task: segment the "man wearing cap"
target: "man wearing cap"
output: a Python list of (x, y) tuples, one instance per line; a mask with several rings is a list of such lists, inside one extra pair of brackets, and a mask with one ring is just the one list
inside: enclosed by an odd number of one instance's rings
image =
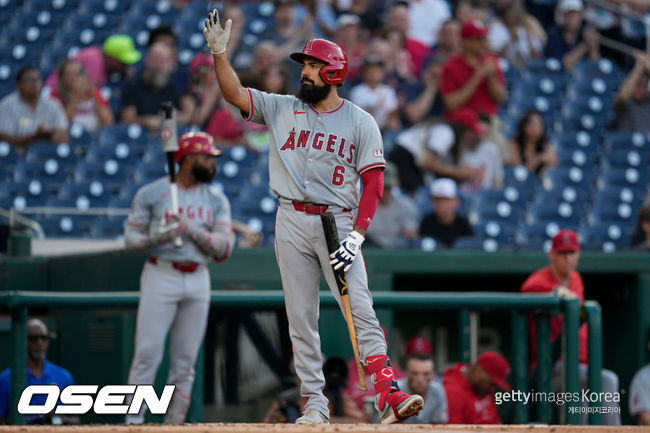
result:
[[(109, 75), (116, 73), (123, 75), (127, 74), (129, 66), (134, 64), (141, 59), (141, 53), (135, 49), (135, 45), (133, 40), (130, 36), (123, 34), (118, 34), (107, 37), (102, 46), (92, 46), (82, 49), (74, 56), (82, 65), (92, 83), (98, 88), (106, 85)], [(56, 88), (58, 81), (57, 71), (55, 69), (45, 82), (47, 87)]]
[(399, 174), (396, 166), (389, 162), (384, 171), (384, 193), (378, 204), (374, 218), (375, 224), (371, 225), (367, 233), (366, 247), (374, 247), (388, 249), (402, 248), (406, 247), (408, 241), (416, 238), (418, 233), (418, 213), (416, 205), (411, 198), (402, 194), (395, 188), (399, 186)]
[(584, 58), (596, 61), (600, 59), (599, 32), (591, 26), (585, 26), (583, 19), (583, 5), (582, 0), (561, 0), (556, 6), (556, 20), (557, 24), (552, 26), (548, 31), (548, 38), (544, 57), (551, 57), (562, 61), (565, 68), (571, 70)]
[(474, 365), (459, 363), (444, 372), (443, 379), (443, 385), (446, 393), (449, 417), (449, 424), (502, 424), (494, 399), (494, 394), (498, 388), (507, 391), (511, 389), (506, 379), (510, 369), (508, 361), (501, 355), (495, 352), (487, 351), (479, 355)]
[(456, 184), (452, 179), (443, 178), (437, 179), (431, 184), (430, 191), (433, 202), (434, 211), (424, 217), (420, 225), (420, 236), (433, 238), (447, 248), (451, 248), (457, 239), (464, 236), (471, 236), (474, 234), (470, 224), (466, 217), (456, 214), (460, 203), (457, 194), (457, 189)]
[[(134, 355), (129, 374), (128, 384), (153, 384), (163, 353), (166, 338), (170, 327), (170, 369), (166, 383), (176, 385), (172, 400), (164, 419), (166, 423), (183, 423), (189, 406), (194, 379), (194, 367), (206, 327), (210, 298), (210, 281), (208, 264), (213, 260), (219, 264), (229, 258), (235, 239), (232, 227), (229, 201), (224, 194), (210, 186), (217, 165), (214, 157), (222, 154), (215, 147), (211, 136), (203, 132), (185, 133), (180, 137), (175, 159), (179, 167), (177, 176), (178, 194), (178, 213), (171, 206), (169, 177), (164, 177), (142, 187), (136, 193), (126, 225), (125, 240), (127, 249), (147, 252), (149, 256), (142, 273), (135, 337)], [(142, 423), (144, 419), (144, 408), (139, 414), (127, 416), (126, 423)], [(179, 247), (174, 241), (178, 238), (182, 239)]]
[(486, 36), (488, 29), (481, 21), (477, 20), (464, 21), (461, 27), (462, 51), (459, 55), (452, 57), (446, 61), (443, 67), (441, 87), (441, 92), (444, 98), (447, 114), (451, 114), (463, 107), (467, 107), (479, 113), (496, 116), (499, 105), (506, 101), (507, 94), (504, 76), (498, 64), (498, 58), (487, 52)]
[(444, 424), (448, 422), (447, 400), (445, 392), (441, 382), (435, 373), (432, 346), (428, 339), (421, 337), (413, 337), (406, 342), (405, 378), (398, 380), (398, 384), (401, 388), (417, 393), (424, 398), (424, 406), (422, 411), (417, 415), (405, 421), (405, 423), (418, 424)]
[(16, 76), (16, 90), (0, 100), (0, 140), (8, 142), (14, 147), (18, 154), (24, 154), (29, 144), (37, 140), (46, 140), (56, 143), (69, 141), (68, 130), (68, 121), (64, 110), (59, 102), (41, 94), (43, 84), (40, 71), (34, 67), (27, 66), (20, 69)]
[[(580, 256), (580, 250), (577, 233), (567, 229), (558, 232), (551, 240), (551, 249), (548, 255), (550, 265), (534, 272), (522, 285), (521, 291), (525, 293), (545, 293), (556, 292), (558, 296), (566, 298), (578, 298), (583, 305), (584, 301), (584, 286), (580, 274), (576, 271)], [(588, 355), (587, 348), (588, 330), (585, 322), (579, 329), (578, 339), (579, 345), (579, 371), (581, 387), (585, 387), (587, 380), (587, 370)], [(618, 376), (612, 371), (603, 369), (601, 374), (602, 380), (602, 391), (611, 393), (618, 392)], [(530, 349), (531, 371), (536, 367), (537, 347), (536, 321), (530, 315), (529, 320)], [(604, 401), (603, 406), (612, 405), (616, 407), (607, 413), (603, 412), (603, 421), (609, 425), (620, 425), (620, 413), (618, 413), (618, 403), (609, 403)], [(555, 342), (562, 332), (563, 318), (559, 315), (550, 318), (551, 344)], [(562, 363), (558, 360), (554, 369), (554, 382), (558, 382), (561, 374)], [(586, 411), (581, 417), (581, 424), (587, 424)]]
[(174, 58), (172, 49), (167, 43), (159, 41), (151, 45), (148, 50), (145, 58), (143, 71), (123, 84), (122, 91), (120, 118), (121, 123), (127, 124), (136, 123), (152, 131), (158, 131), (160, 127), (160, 113), (162, 102), (171, 101), (177, 110), (177, 121), (179, 125), (188, 124), (194, 113), (195, 106), (189, 98), (182, 98), (178, 88), (172, 80), (172, 76), (174, 68)]
[(351, 89), (350, 96), (351, 101), (362, 108), (373, 116), (381, 131), (399, 128), (399, 122), (397, 114), (398, 104), (397, 94), (394, 89), (383, 82), (386, 74), (384, 63), (378, 55), (368, 55), (364, 60), (362, 70), (362, 82)]

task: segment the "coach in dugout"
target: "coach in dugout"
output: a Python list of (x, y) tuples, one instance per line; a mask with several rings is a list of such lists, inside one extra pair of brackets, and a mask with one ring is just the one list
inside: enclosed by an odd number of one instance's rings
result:
[[(47, 361), (46, 357), (49, 347), (50, 334), (44, 322), (39, 319), (30, 319), (27, 323), (27, 351), (26, 386), (35, 385), (58, 385), (61, 390), (70, 385), (74, 384), (74, 380), (68, 370), (64, 368)], [(0, 375), (0, 424), (8, 423), (11, 386), (11, 369), (5, 369)], [(79, 417), (75, 415), (55, 415), (49, 414), (44, 416), (25, 416), (26, 424), (79, 424)], [(33, 395), (32, 405), (41, 405), (45, 404), (46, 394)]]
[[(584, 302), (584, 286), (580, 274), (576, 271), (580, 256), (580, 250), (577, 234), (571, 230), (560, 230), (551, 240), (551, 250), (548, 254), (550, 265), (534, 272), (522, 285), (521, 291), (527, 293), (545, 293), (556, 292), (558, 296), (566, 298), (578, 298), (582, 306)], [(588, 361), (587, 342), (587, 327), (586, 323), (580, 327), (578, 336), (579, 346), (579, 378), (581, 388), (585, 388), (587, 384)], [(621, 425), (619, 403), (602, 401), (603, 406), (608, 406), (607, 410), (603, 410), (603, 422), (608, 425)], [(619, 381), (616, 373), (610, 370), (602, 369), (602, 392), (614, 393), (619, 391)], [(534, 318), (530, 317), (529, 323), (531, 371), (535, 369), (537, 356), (536, 324)], [(563, 319), (560, 315), (550, 318), (551, 338), (551, 345), (560, 342), (557, 338), (562, 333)], [(553, 372), (552, 387), (554, 391), (558, 390), (561, 378), (562, 362), (557, 360)], [(581, 413), (580, 424), (588, 424), (587, 413)]]
[(443, 379), (443, 384), (447, 399), (448, 419), (448, 424), (502, 424), (494, 399), (494, 395), (498, 388), (509, 392), (511, 388), (506, 379), (510, 369), (508, 361), (500, 354), (491, 351), (487, 351), (478, 356), (475, 364), (458, 363), (444, 372)]

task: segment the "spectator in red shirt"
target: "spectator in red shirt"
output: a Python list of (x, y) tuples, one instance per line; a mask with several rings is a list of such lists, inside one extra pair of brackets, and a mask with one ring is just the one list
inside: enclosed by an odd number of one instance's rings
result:
[(490, 129), (486, 138), (498, 145), (505, 161), (509, 160), (509, 151), (506, 140), (501, 131), (500, 121), (497, 115), (498, 107), (506, 101), (507, 95), (504, 76), (499, 66), (497, 57), (489, 52), (486, 39), (487, 27), (479, 20), (464, 21), (461, 27), (462, 51), (459, 55), (453, 56), (446, 61), (443, 66), (440, 91), (444, 99), (446, 116), (452, 115), (461, 108), (468, 108), (479, 114), (490, 116)]
[[(525, 281), (521, 288), (523, 293), (545, 293), (556, 292), (560, 297), (569, 298), (579, 298), (580, 304), (584, 304), (584, 286), (581, 276), (576, 270), (580, 256), (580, 250), (577, 234), (571, 230), (560, 230), (551, 240), (552, 247), (548, 254), (550, 265), (535, 272)], [(583, 324), (579, 330), (579, 380), (582, 388), (587, 387), (588, 335), (587, 325)], [(603, 369), (601, 374), (602, 380), (602, 392), (618, 393), (618, 376), (612, 371)], [(603, 411), (603, 419), (606, 425), (621, 425), (619, 404), (603, 401), (602, 406), (608, 406), (613, 405), (612, 411)], [(531, 366), (531, 370), (535, 368), (537, 356), (537, 345), (536, 324), (534, 318), (530, 317), (529, 323)], [(562, 316), (555, 316), (550, 318), (551, 343), (555, 342), (557, 338), (562, 332), (563, 320)], [(561, 374), (562, 362), (558, 361), (554, 368), (553, 387), (559, 386), (559, 381)], [(581, 424), (587, 424), (587, 412), (581, 414)]]
[(495, 352), (488, 351), (481, 354), (474, 365), (459, 363), (444, 372), (443, 379), (443, 384), (446, 393), (448, 406), (449, 424), (501, 424), (494, 398), (497, 387), (507, 391), (511, 389), (506, 379), (510, 369), (508, 361), (502, 356)]

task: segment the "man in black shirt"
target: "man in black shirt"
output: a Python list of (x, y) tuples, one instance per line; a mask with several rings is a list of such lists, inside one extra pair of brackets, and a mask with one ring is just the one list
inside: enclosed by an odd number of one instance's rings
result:
[(420, 227), (420, 236), (425, 237), (432, 237), (447, 248), (451, 248), (457, 239), (464, 236), (472, 236), (474, 233), (466, 217), (457, 214), (459, 203), (456, 184), (453, 180), (445, 178), (437, 179), (432, 183), (430, 191), (433, 201), (434, 211), (423, 218)]

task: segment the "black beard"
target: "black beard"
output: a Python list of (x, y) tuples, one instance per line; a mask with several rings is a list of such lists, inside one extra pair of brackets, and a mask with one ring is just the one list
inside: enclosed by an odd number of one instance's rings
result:
[(316, 104), (324, 100), (329, 94), (331, 85), (327, 84), (320, 87), (313, 84), (302, 82), (301, 83), (297, 96), (300, 100), (308, 104)]
[(192, 172), (196, 180), (200, 182), (206, 183), (210, 183), (213, 179), (217, 171), (212, 169), (200, 167), (198, 164), (193, 166)]

